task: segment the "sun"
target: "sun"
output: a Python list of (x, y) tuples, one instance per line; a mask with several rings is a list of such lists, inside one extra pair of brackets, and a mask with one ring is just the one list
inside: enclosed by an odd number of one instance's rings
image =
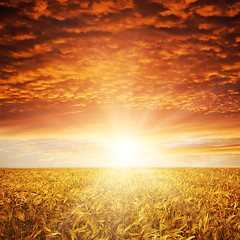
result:
[(115, 141), (117, 142), (114, 143), (114, 147), (113, 151), (115, 152), (116, 156), (120, 157), (121, 158), (125, 158), (129, 159), (135, 157), (137, 153), (138, 149), (138, 145), (131, 139), (122, 138)]
[(140, 155), (141, 153), (143, 148), (141, 143), (135, 139), (125, 137), (121, 137), (113, 140), (111, 146), (111, 150), (114, 162), (115, 162), (115, 166), (127, 167), (131, 166), (135, 166), (139, 164), (140, 159)]

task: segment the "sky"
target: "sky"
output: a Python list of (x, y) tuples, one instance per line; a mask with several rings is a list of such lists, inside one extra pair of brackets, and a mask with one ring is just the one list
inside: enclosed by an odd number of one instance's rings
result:
[(0, 167), (103, 167), (116, 165), (112, 152), (112, 144), (119, 139), (129, 139), (139, 143), (139, 161), (135, 160), (134, 166), (167, 167), (240, 167), (240, 80), (239, 76), (240, 62), (240, 0), (107, 0), (39, 0), (0, 0)]

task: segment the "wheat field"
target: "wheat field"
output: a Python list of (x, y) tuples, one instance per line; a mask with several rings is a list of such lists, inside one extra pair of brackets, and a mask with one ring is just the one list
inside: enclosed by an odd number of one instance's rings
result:
[(0, 205), (0, 239), (110, 239), (199, 239), (240, 239), (240, 212), (239, 208), (240, 196), (240, 169), (228, 168), (155, 168), (146, 169), (122, 168), (102, 168), (97, 169), (89, 168), (73, 168), (71, 169), (0, 169), (1, 184)]

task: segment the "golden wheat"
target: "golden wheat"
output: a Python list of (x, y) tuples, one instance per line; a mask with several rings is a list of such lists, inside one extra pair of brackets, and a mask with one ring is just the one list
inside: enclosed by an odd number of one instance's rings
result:
[(240, 212), (239, 208), (240, 196), (240, 169), (215, 169), (168, 168), (164, 169), (0, 169), (1, 184), (0, 205), (0, 239), (107, 239), (111, 240), (118, 239), (215, 239), (240, 239)]

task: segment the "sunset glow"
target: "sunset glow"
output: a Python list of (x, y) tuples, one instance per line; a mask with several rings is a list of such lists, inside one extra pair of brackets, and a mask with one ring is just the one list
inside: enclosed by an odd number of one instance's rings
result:
[[(47, 0), (35, 1), (21, 0), (17, 1), (7, 0), (0, 3), (0, 54), (0, 167), (68, 167), (111, 166), (114, 161), (121, 165), (141, 165), (144, 154), (144, 164), (148, 166), (206, 166), (233, 167), (240, 166), (240, 78), (239, 1), (207, 1), (195, 0), (187, 1), (141, 0), (97, 1)], [(109, 139), (117, 139), (119, 135), (130, 140), (113, 143), (112, 150), (108, 149)], [(143, 155), (139, 149), (138, 142), (146, 146)]]
[(114, 140), (112, 144), (112, 149), (113, 157), (116, 162), (115, 161), (115, 165), (124, 167), (131, 166), (139, 166), (140, 164), (141, 155), (143, 151), (143, 146), (135, 140), (128, 138), (119, 138), (115, 140)]

